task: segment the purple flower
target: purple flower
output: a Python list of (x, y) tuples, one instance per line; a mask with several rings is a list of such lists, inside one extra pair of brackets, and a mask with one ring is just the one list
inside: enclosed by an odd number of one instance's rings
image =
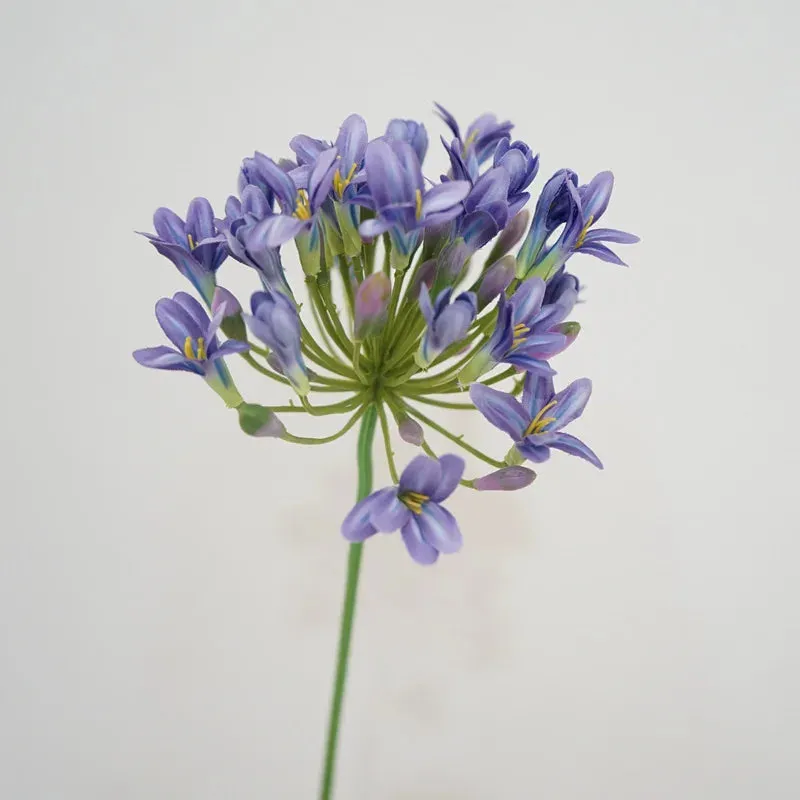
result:
[(277, 164), (266, 156), (256, 157), (259, 172), (279, 203), (282, 213), (265, 217), (253, 229), (250, 240), (253, 248), (260, 250), (267, 248), (276, 248), (302, 233), (310, 232), (312, 237), (320, 235), (316, 217), (331, 189), (336, 168), (337, 148), (331, 147), (319, 153), (309, 171), (306, 179), (305, 173), (288, 174)]
[(417, 362), (425, 368), (442, 352), (448, 347), (464, 338), (477, 314), (477, 301), (474, 292), (463, 292), (451, 303), (453, 288), (449, 286), (439, 293), (434, 304), (431, 303), (427, 286), (423, 284), (420, 289), (419, 302), (421, 311), (426, 323), (426, 328), (422, 338), (417, 356)]
[(394, 264), (404, 268), (419, 241), (419, 230), (450, 221), (461, 213), (463, 201), (470, 189), (469, 183), (462, 181), (450, 181), (426, 190), (418, 158), (412, 146), (404, 141), (375, 139), (366, 148), (365, 163), (370, 206), (376, 212), (376, 218), (362, 222), (359, 229), (363, 237), (375, 238), (388, 230), (398, 257)]
[[(614, 229), (591, 228), (607, 208), (613, 186), (612, 172), (601, 172), (587, 184), (579, 187), (577, 175), (569, 170), (561, 170), (552, 177), (544, 187), (538, 202), (531, 227), (518, 255), (517, 277), (523, 277), (534, 274), (549, 279), (575, 252), (582, 252), (616, 264), (626, 265), (604, 242), (630, 244), (639, 241), (638, 236)], [(549, 237), (563, 224), (563, 229), (555, 241), (548, 244)]]
[(497, 235), (506, 225), (510, 218), (510, 209), (508, 199), (511, 177), (504, 167), (494, 167), (479, 177), (464, 201), (464, 215), (458, 219), (457, 234), (463, 238), (472, 251), (476, 251)]
[(333, 188), (336, 199), (341, 200), (352, 196), (357, 184), (364, 182), (363, 164), (368, 138), (366, 122), (362, 117), (356, 114), (351, 114), (342, 124), (335, 144), (337, 165), (333, 177)]
[(411, 557), (420, 564), (433, 564), (441, 553), (454, 553), (462, 547), (462, 536), (455, 519), (441, 504), (457, 487), (464, 470), (464, 460), (454, 455), (444, 455), (439, 460), (420, 455), (411, 461), (400, 476), (399, 485), (379, 490), (357, 503), (342, 523), (342, 535), (351, 542), (362, 542), (378, 532), (390, 533), (400, 528), (402, 537)]
[(257, 184), (250, 184), (245, 186), (241, 193), (241, 200), (231, 195), (225, 204), (226, 218), (219, 224), (230, 254), (239, 261), (255, 269), (265, 287), (279, 290), (291, 297), (291, 291), (286, 280), (278, 248), (265, 247), (262, 237), (255, 237), (254, 232), (259, 223), (273, 215), (270, 198)]
[(473, 480), (473, 488), (479, 491), (514, 491), (528, 486), (535, 480), (536, 474), (533, 470), (520, 466), (508, 466), (491, 473)]
[(163, 298), (156, 303), (155, 310), (157, 320), (174, 347), (162, 346), (139, 349), (133, 352), (134, 359), (143, 366), (158, 369), (190, 372), (202, 376), (229, 404), (234, 405), (236, 398), (241, 401), (222, 359), (226, 356), (247, 351), (250, 347), (245, 341), (229, 340), (219, 345), (216, 333), (226, 313), (226, 305), (222, 304), (211, 319), (203, 307), (190, 295), (184, 292), (177, 292), (171, 299)]
[(529, 193), (525, 191), (534, 179), (538, 171), (539, 165), (539, 156), (533, 154), (530, 147), (522, 141), (511, 142), (509, 137), (500, 140), (495, 150), (493, 163), (495, 167), (503, 167), (509, 173), (510, 183), (508, 192), (509, 212), (511, 216), (516, 215), (530, 198)]
[(289, 380), (299, 395), (304, 396), (310, 391), (308, 373), (301, 351), (301, 330), (300, 321), (295, 303), (282, 292), (267, 290), (254, 293), (251, 298), (251, 307), (252, 315), (244, 315), (246, 322), (252, 333), (270, 348), (281, 369), (281, 373)]
[(420, 164), (423, 163), (428, 147), (428, 136), (424, 125), (413, 120), (393, 119), (388, 124), (384, 138), (388, 141), (404, 141), (411, 145), (415, 153)]
[(562, 432), (563, 428), (582, 414), (591, 394), (591, 381), (585, 378), (574, 381), (563, 392), (555, 393), (552, 378), (528, 373), (521, 402), (512, 396), (481, 384), (473, 384), (470, 388), (470, 397), (475, 405), (488, 421), (511, 436), (515, 443), (516, 450), (522, 458), (535, 462), (545, 462), (550, 456), (550, 449), (554, 448), (583, 458), (602, 470), (602, 463), (591, 449), (576, 437)]
[(192, 200), (188, 209), (185, 223), (175, 212), (163, 207), (156, 210), (153, 219), (156, 235), (139, 232), (148, 238), (158, 252), (172, 261), (179, 270), (192, 284), (209, 305), (212, 301), (215, 284), (215, 273), (228, 254), (225, 245), (219, 240), (212, 207), (206, 198), (199, 197)]
[(499, 122), (494, 114), (483, 114), (470, 124), (463, 139), (458, 124), (453, 115), (437, 103), (435, 107), (439, 115), (448, 126), (461, 146), (463, 156), (467, 157), (472, 153), (479, 165), (486, 161), (492, 154), (501, 139), (508, 137), (513, 126), (510, 121)]
[(356, 340), (362, 340), (368, 336), (374, 335), (380, 332), (386, 324), (391, 283), (389, 277), (383, 272), (377, 272), (369, 276), (359, 285), (354, 297), (354, 336)]

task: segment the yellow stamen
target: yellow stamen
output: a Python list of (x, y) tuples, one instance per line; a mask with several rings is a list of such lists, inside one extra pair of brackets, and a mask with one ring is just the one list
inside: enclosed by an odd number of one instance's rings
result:
[(478, 135), (478, 129), (472, 131), (464, 143), (463, 148), (464, 154), (465, 154), (470, 145), (477, 139)]
[(415, 211), (416, 219), (419, 220), (422, 215), (422, 193), (420, 189), (416, 189), (415, 193), (416, 207)]
[(574, 247), (577, 249), (581, 247), (584, 243), (587, 234), (589, 229), (592, 224), (594, 219), (594, 215), (590, 215), (585, 225), (581, 231), (577, 239)]
[(530, 328), (522, 323), (519, 323), (514, 326), (512, 349), (516, 348), (524, 342), (527, 334), (530, 332)]
[(534, 418), (528, 426), (523, 435), (523, 437), (543, 432), (546, 427), (551, 423), (556, 421), (556, 417), (545, 417), (546, 412), (558, 404), (556, 400), (553, 400), (543, 407)]
[(418, 515), (421, 514), (423, 504), (429, 500), (429, 496), (419, 493), (411, 491), (402, 493), (399, 498), (412, 512)]
[(186, 357), (193, 360), (204, 361), (207, 357), (207, 353), (205, 345), (205, 341), (203, 337), (197, 338), (197, 351), (195, 355), (194, 342), (191, 336), (187, 336), (184, 343), (183, 353)]
[(191, 234), (187, 234), (187, 239), (190, 250), (194, 250), (196, 246), (196, 243), (195, 243)]
[(357, 164), (353, 163), (346, 177), (343, 179), (339, 169), (338, 168), (334, 174), (333, 181), (333, 186), (336, 194), (341, 199), (345, 190), (352, 180), (357, 169)]
[(310, 220), (312, 215), (311, 213), (310, 204), (307, 191), (304, 189), (298, 189), (296, 204), (294, 214), (295, 217), (304, 221)]

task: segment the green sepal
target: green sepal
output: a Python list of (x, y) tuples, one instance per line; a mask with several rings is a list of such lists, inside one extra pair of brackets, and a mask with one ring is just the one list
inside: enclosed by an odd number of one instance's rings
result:
[(273, 411), (269, 408), (256, 404), (242, 402), (237, 408), (240, 428), (248, 435), (258, 437), (267, 437), (282, 438), (286, 433), (285, 428)]
[(306, 232), (299, 234), (295, 237), (295, 242), (302, 267), (305, 274), (309, 276), (315, 276), (319, 272), (322, 258), (322, 246), (320, 232), (316, 223), (311, 231)]
[(247, 330), (241, 313), (224, 318), (221, 324), (221, 328), (223, 332), (229, 339), (233, 339), (241, 341), (248, 341)]
[(525, 461), (525, 459), (519, 451), (516, 446), (513, 446), (506, 455), (504, 461), (509, 466), (521, 466)]
[(361, 254), (362, 246), (362, 241), (358, 231), (357, 208), (354, 204), (345, 204), (334, 202), (333, 204), (343, 247), (343, 251), (348, 258), (353, 258)]

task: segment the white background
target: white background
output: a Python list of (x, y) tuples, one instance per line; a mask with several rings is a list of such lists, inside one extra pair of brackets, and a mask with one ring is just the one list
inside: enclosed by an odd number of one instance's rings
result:
[[(559, 361), (562, 376), (594, 378), (595, 394), (576, 430), (605, 459), (605, 472), (560, 454), (543, 466), (533, 488), (510, 496), (459, 492), (450, 504), (465, 531), (465, 550), (426, 570), (411, 562), (396, 535), (367, 544), (339, 771), (340, 800), (596, 800), (779, 800), (800, 794), (798, 658), (797, 350), (798, 76), (796, 8), (787, 2), (400, 3), (124, 2), (7, 3), (0, 19), (2, 102), (3, 359), (0, 574), (0, 797), (16, 800), (312, 798), (319, 772), (346, 550), (337, 528), (354, 497), (354, 437), (314, 450), (245, 437), (214, 394), (187, 375), (143, 370), (129, 356), (136, 347), (162, 343), (151, 306), (186, 284), (133, 230), (148, 229), (156, 205), (183, 211), (193, 195), (204, 194), (219, 208), (234, 187), (239, 160), (256, 148), (279, 157), (295, 132), (332, 138), (345, 115), (360, 111), (376, 136), (392, 115), (424, 119), (435, 148), (443, 127), (430, 112), (434, 99), (466, 122), (487, 109), (516, 121), (515, 132), (542, 153), (542, 178), (567, 165), (585, 177), (611, 167), (618, 184), (604, 223), (639, 233), (643, 244), (624, 250), (630, 270), (581, 257), (572, 264), (588, 286), (581, 338)], [(446, 422), (500, 455), (509, 442), (481, 419), (452, 412)], [(253, 401), (286, 402), (286, 395), (248, 376), (240, 381)], [(253, 285), (245, 268), (229, 262), (220, 275), (240, 292)]]

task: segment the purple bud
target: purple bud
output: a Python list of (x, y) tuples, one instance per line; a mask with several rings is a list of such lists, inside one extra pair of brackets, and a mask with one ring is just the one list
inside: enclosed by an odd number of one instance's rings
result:
[(513, 247), (522, 239), (528, 226), (530, 215), (528, 209), (523, 209), (512, 219), (498, 237), (486, 262), (492, 264), (498, 259), (510, 252)]
[(530, 485), (536, 477), (536, 473), (531, 469), (520, 466), (510, 466), (473, 480), (473, 487), (480, 491), (514, 491)]
[(224, 317), (228, 318), (242, 313), (242, 308), (237, 298), (228, 290), (218, 285), (215, 289), (212, 301), (211, 308), (212, 315), (217, 313), (223, 304), (225, 305)]
[(271, 409), (255, 404), (243, 403), (238, 406), (239, 422), (243, 431), (249, 435), (257, 437), (265, 437), (282, 438), (286, 432), (285, 427)]
[(268, 365), (276, 372), (281, 375), (284, 375), (284, 371), (282, 366), (279, 360), (274, 352), (269, 352), (266, 358)]
[(577, 337), (581, 329), (580, 323), (573, 321), (568, 321), (555, 326), (554, 331), (563, 334), (567, 337), (567, 346), (573, 343)]
[(412, 282), (409, 286), (407, 294), (409, 298), (416, 300), (418, 299), (421, 287), (424, 284), (430, 290), (436, 277), (437, 267), (437, 263), (436, 259), (431, 259), (424, 262), (417, 268)]
[(226, 336), (232, 339), (247, 341), (246, 327), (242, 315), (242, 308), (237, 298), (230, 291), (217, 285), (214, 292), (211, 307), (212, 315), (216, 313), (224, 306), (224, 317), (221, 327)]
[(423, 429), (419, 423), (409, 417), (405, 417), (400, 423), (398, 429), (401, 438), (408, 443), (417, 446), (421, 446), (424, 440), (424, 433)]
[(382, 272), (376, 272), (365, 279), (359, 286), (355, 294), (354, 307), (354, 335), (357, 340), (379, 333), (387, 321), (387, 313), (389, 298), (391, 291), (391, 282), (388, 276)]
[(514, 256), (506, 255), (489, 267), (484, 274), (477, 291), (478, 306), (480, 310), (487, 305), (499, 295), (504, 292), (514, 278), (516, 264)]
[(444, 247), (438, 257), (438, 278), (445, 285), (450, 285), (456, 283), (460, 277), (472, 253), (472, 251), (462, 238), (451, 242)]

